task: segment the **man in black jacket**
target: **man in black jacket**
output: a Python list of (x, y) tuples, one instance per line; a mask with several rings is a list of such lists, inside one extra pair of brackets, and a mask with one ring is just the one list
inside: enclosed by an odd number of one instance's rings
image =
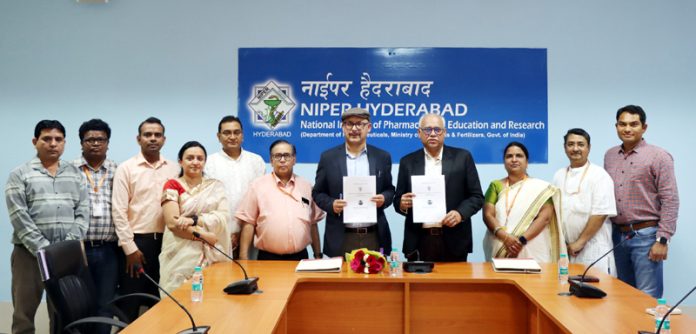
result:
[[(371, 131), (370, 115), (366, 110), (359, 108), (351, 108), (342, 113), (343, 129), (346, 142), (322, 153), (317, 169), (315, 183), (312, 193), (313, 198), (317, 205), (327, 213), (324, 240), (324, 253), (330, 257), (342, 256), (346, 253), (358, 248), (367, 248), (371, 250), (377, 250), (381, 248), (387, 252), (391, 249), (391, 234), (384, 211), (392, 202), (394, 194), (394, 187), (392, 183), (391, 171), (392, 161), (389, 153), (374, 146), (366, 144), (367, 134)], [(369, 223), (349, 224), (344, 224), (342, 212), (347, 203), (343, 198), (343, 176), (375, 176), (376, 182), (376, 195), (371, 199), (377, 206), (377, 221)]]
[[(427, 114), (420, 118), (418, 133), (423, 145), (423, 149), (419, 149), (403, 157), (400, 161), (397, 186), (394, 200), (396, 212), (406, 216), (403, 251), (410, 260), (414, 260), (418, 251), (421, 260), (432, 261), (466, 261), (468, 253), (472, 252), (472, 240), (471, 217), (482, 208), (484, 198), (473, 158), (467, 150), (451, 147), (443, 145), (446, 132), (444, 117), (436, 114)], [(412, 193), (411, 175), (445, 175), (446, 214), (440, 221), (428, 222), (413, 222), (413, 199), (417, 194)]]

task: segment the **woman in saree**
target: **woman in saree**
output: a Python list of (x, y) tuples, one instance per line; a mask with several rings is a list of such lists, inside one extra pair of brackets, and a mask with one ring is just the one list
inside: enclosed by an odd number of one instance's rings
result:
[(219, 181), (203, 177), (203, 171), (207, 155), (205, 148), (199, 142), (191, 141), (184, 144), (178, 154), (178, 161), (181, 167), (180, 178), (169, 180), (164, 186), (162, 201), (163, 214), (166, 225), (160, 256), (160, 283), (165, 290), (173, 290), (180, 286), (183, 281), (191, 278), (196, 266), (202, 267), (215, 262), (227, 261), (226, 257), (193, 236), (194, 231), (199, 233), (201, 238), (227, 252), (230, 250), (230, 239), (227, 227), (230, 216), (223, 184)]
[(521, 142), (510, 142), (504, 150), (504, 165), (508, 175), (502, 179), (492, 181), (486, 193), (483, 211), (483, 218), (488, 230), (483, 240), (485, 257), (488, 262), (493, 258), (532, 258), (541, 263), (549, 263), (557, 261), (561, 253), (566, 253), (566, 249), (559, 218), (560, 193), (557, 188), (542, 180), (529, 177), (527, 173), (528, 159), (529, 155), (527, 149)]

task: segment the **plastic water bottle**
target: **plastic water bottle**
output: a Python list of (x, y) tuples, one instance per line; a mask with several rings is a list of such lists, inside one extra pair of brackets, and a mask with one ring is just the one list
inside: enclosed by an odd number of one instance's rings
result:
[(401, 263), (399, 260), (399, 256), (398, 249), (396, 248), (392, 248), (392, 251), (390, 255), (390, 259), (389, 263), (390, 267), (390, 275), (393, 277), (401, 276), (402, 272)]
[(191, 302), (201, 302), (203, 299), (203, 275), (201, 267), (197, 266), (194, 271), (191, 281), (192, 281), (191, 298)]
[(568, 284), (569, 274), (568, 270), (569, 262), (567, 255), (568, 254), (561, 254), (558, 263), (558, 271), (559, 281), (562, 285), (567, 284)]
[[(660, 323), (665, 315), (669, 309), (666, 304), (666, 300), (664, 298), (660, 298), (656, 307), (655, 308), (655, 332), (657, 332), (659, 328)], [(667, 316), (664, 321), (662, 325), (662, 329), (660, 331), (661, 334), (671, 334), (670, 318), (671, 317)]]

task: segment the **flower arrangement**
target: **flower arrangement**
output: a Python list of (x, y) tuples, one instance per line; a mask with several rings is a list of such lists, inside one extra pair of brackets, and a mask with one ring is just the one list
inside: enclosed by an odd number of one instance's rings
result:
[(352, 271), (359, 273), (374, 274), (380, 272), (386, 265), (386, 259), (381, 253), (369, 250), (365, 248), (361, 248), (345, 254), (346, 260), (349, 264)]

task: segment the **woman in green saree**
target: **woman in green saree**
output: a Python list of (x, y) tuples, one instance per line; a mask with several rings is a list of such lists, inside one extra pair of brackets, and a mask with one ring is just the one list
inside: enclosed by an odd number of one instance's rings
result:
[(540, 179), (532, 178), (527, 175), (528, 157), (528, 149), (520, 142), (510, 142), (504, 150), (504, 165), (508, 175), (502, 179), (492, 181), (486, 193), (483, 211), (483, 219), (488, 229), (483, 241), (485, 257), (488, 262), (493, 258), (532, 258), (541, 263), (549, 263), (557, 261), (561, 253), (566, 253), (566, 249), (559, 217), (560, 192), (554, 186)]

